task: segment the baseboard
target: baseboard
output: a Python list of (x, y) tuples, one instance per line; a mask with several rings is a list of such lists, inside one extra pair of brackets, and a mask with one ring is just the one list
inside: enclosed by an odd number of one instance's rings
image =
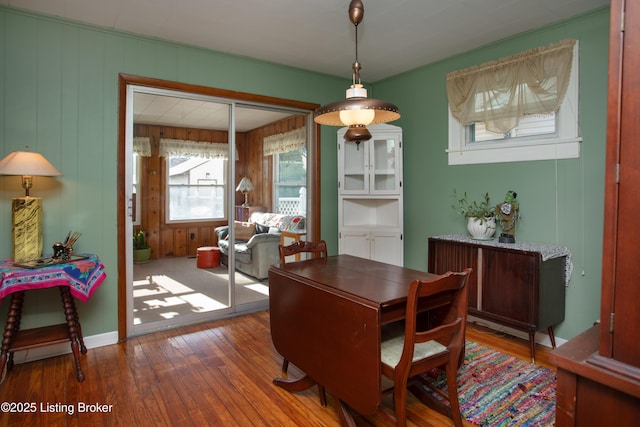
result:
[[(23, 351), (15, 352), (13, 360), (15, 364), (25, 363), (42, 359), (61, 355), (71, 353), (71, 349), (70, 345), (67, 341), (66, 343), (53, 344), (49, 346), (40, 347)], [(114, 331), (87, 337), (84, 337), (84, 341), (87, 348), (95, 348), (114, 344), (118, 342), (118, 335), (117, 331)]]
[[(493, 322), (475, 317), (469, 314), (466, 320), (470, 323), (474, 323), (491, 329), (500, 332), (520, 338), (529, 341), (529, 333), (519, 330)], [(536, 332), (535, 339), (536, 343), (547, 347), (552, 348), (551, 341), (547, 333)], [(555, 339), (557, 348), (568, 341), (556, 336)]]

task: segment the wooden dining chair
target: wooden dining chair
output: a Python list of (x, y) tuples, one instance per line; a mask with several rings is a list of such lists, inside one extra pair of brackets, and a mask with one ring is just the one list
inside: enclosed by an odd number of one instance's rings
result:
[[(299, 240), (287, 246), (279, 245), (280, 263), (283, 266), (286, 262), (286, 257), (304, 253), (309, 253), (313, 257), (327, 258), (327, 248), (326, 243), (323, 239), (317, 242), (305, 241)], [(326, 393), (324, 387), (318, 384), (319, 390), (319, 397), (322, 406), (326, 406)], [(289, 360), (285, 358), (283, 361), (281, 370), (283, 377), (286, 377), (288, 372)]]
[[(466, 283), (471, 272), (469, 268), (461, 272), (449, 272), (430, 280), (413, 280), (409, 289), (404, 327), (397, 328), (394, 334), (392, 324), (390, 330), (383, 330), (381, 348), (382, 374), (394, 381), (392, 386), (382, 391), (383, 395), (393, 394), (394, 414), (390, 414), (383, 410), (383, 413), (396, 422), (396, 426), (406, 426), (406, 398), (408, 389), (426, 404), (426, 400), (438, 401), (417, 384), (428, 387), (449, 402), (449, 409), (440, 408), (442, 412), (451, 417), (456, 427), (462, 427), (462, 421), (458, 402), (457, 383), (457, 372), (459, 365), (459, 359), (464, 350), (468, 291)], [(445, 367), (448, 393), (443, 392), (431, 385), (424, 373), (437, 367)], [(428, 300), (430, 304), (437, 302), (442, 304), (428, 314), (427, 330), (422, 327), (422, 319), (418, 323), (420, 302)]]
[(287, 246), (279, 245), (280, 261), (281, 265), (286, 263), (286, 256), (297, 255), (304, 253), (309, 253), (313, 257), (327, 258), (327, 249), (326, 242), (323, 240), (317, 242), (305, 241), (300, 240)]

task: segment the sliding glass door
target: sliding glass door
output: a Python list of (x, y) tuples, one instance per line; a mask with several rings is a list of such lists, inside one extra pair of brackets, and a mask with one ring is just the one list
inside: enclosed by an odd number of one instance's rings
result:
[[(126, 285), (126, 335), (131, 336), (169, 327), (227, 316), (243, 311), (262, 309), (268, 307), (268, 280), (264, 277), (256, 277), (245, 267), (246, 259), (238, 259), (230, 242), (237, 242), (235, 225), (246, 197), (255, 210), (286, 214), (306, 215), (307, 224), (312, 218), (314, 192), (306, 184), (314, 169), (307, 167), (312, 138), (310, 110), (272, 106), (168, 88), (129, 84), (126, 88), (126, 114), (122, 160), (124, 164), (124, 239), (128, 242), (141, 231), (152, 250), (151, 261), (134, 264), (132, 244), (125, 245)], [(281, 130), (282, 122), (296, 128), (303, 139), (302, 145), (290, 150), (264, 154), (265, 135)], [(246, 176), (253, 182), (252, 192), (235, 192), (240, 180)], [(218, 238), (227, 240), (225, 254), (218, 244)]]

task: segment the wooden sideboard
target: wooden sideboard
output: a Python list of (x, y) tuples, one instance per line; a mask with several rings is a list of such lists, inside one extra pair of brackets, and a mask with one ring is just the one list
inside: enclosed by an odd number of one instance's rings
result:
[(563, 321), (565, 313), (565, 284), (568, 250), (559, 246), (523, 243), (509, 244), (502, 244), (495, 241), (476, 241), (461, 235), (450, 235), (429, 238), (428, 256), (428, 272), (438, 274), (442, 274), (448, 271), (460, 271), (468, 267), (474, 268), (469, 283), (469, 315), (527, 332), (529, 336), (532, 360), (535, 360), (535, 331), (547, 328), (552, 346), (555, 347), (553, 326)]

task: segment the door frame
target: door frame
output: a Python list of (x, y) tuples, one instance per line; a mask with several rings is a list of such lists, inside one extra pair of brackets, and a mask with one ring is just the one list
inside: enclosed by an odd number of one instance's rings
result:
[[(257, 103), (279, 107), (293, 108), (313, 112), (320, 105), (300, 101), (290, 100), (209, 87), (121, 73), (119, 77), (118, 141), (117, 154), (117, 217), (118, 305), (118, 341), (125, 341), (127, 336), (127, 251), (129, 243), (127, 237), (127, 229), (126, 225), (128, 220), (126, 194), (127, 178), (126, 157), (127, 153), (126, 136), (127, 132), (126, 119), (129, 106), (127, 104), (127, 89), (129, 85), (143, 86), (230, 99), (235, 101)], [(320, 237), (320, 126), (316, 124), (310, 131), (309, 146), (308, 150), (314, 154), (315, 162), (309, 165), (309, 175), (308, 189), (309, 205), (307, 226), (309, 239), (314, 240)]]

